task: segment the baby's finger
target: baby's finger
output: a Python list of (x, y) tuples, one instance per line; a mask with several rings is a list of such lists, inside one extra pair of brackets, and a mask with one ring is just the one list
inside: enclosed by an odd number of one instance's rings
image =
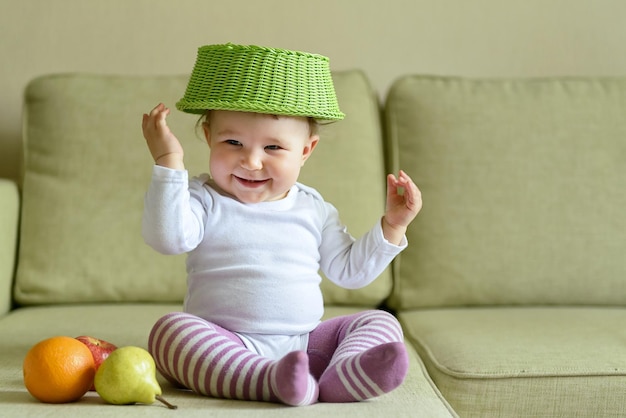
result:
[(152, 109), (148, 114), (148, 116), (156, 121), (158, 121), (162, 116), (163, 112), (169, 113), (169, 109), (166, 108), (163, 103), (160, 103)]
[(404, 188), (402, 184), (396, 176), (390, 173), (387, 177), (387, 193), (388, 197), (392, 197), (394, 198), (398, 197), (402, 193), (401, 189)]
[(410, 177), (406, 176), (402, 177), (402, 179), (404, 186), (404, 187), (408, 193), (414, 194), (418, 191), (417, 187)]
[(160, 113), (164, 105), (161, 103), (160, 103), (152, 109), (151, 110), (148, 114), (151, 117), (153, 117)]
[(158, 113), (156, 121), (157, 125), (163, 126), (166, 125), (166, 118), (169, 114), (170, 113), (170, 109), (168, 108), (164, 108)]
[(398, 177), (401, 181), (405, 183), (409, 183), (413, 181), (412, 180), (408, 174), (405, 171), (401, 170), (400, 169), (398, 176)]
[(399, 177), (399, 181), (402, 183), (403, 187), (415, 190), (417, 188), (416, 187), (410, 176), (407, 175), (404, 171), (400, 170), (398, 177)]
[(145, 131), (148, 124), (149, 116), (147, 114), (143, 114), (142, 119), (142, 130), (144, 130)]
[(410, 186), (406, 188), (407, 201), (412, 208), (419, 211), (422, 205), (422, 197), (420, 191), (415, 184), (411, 182)]

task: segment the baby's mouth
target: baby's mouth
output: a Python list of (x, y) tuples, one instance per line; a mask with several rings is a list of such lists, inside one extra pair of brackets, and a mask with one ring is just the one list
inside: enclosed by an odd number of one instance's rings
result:
[(269, 179), (257, 180), (251, 179), (247, 179), (236, 176), (234, 176), (237, 181), (241, 184), (247, 187), (257, 187), (261, 186), (269, 181)]

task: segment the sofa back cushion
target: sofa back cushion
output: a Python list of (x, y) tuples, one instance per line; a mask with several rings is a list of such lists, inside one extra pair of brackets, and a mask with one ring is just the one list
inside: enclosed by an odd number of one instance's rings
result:
[(4, 296), (0, 298), (0, 315), (3, 315), (9, 311), (11, 307), (11, 300), (8, 296), (11, 291), (13, 283), (15, 259), (17, 247), (19, 212), (19, 205), (20, 199), (17, 184), (11, 180), (0, 178), (0, 293)]
[[(25, 96), (23, 205), (18, 269), (14, 298), (21, 304), (34, 304), (91, 302), (182, 301), (186, 286), (184, 256), (163, 256), (148, 247), (141, 238), (141, 221), (144, 194), (148, 184), (153, 163), (141, 133), (141, 115), (162, 101), (172, 108), (184, 91), (188, 76), (117, 76), (78, 74), (44, 76), (31, 82)], [(347, 115), (346, 120), (322, 127), (322, 139), (315, 153), (304, 168), (301, 181), (315, 187), (341, 211), (343, 219), (354, 234), (361, 234), (377, 221), (384, 207), (384, 166), (378, 104), (364, 75), (356, 70), (334, 74), (340, 106)], [(198, 118), (173, 110), (167, 121), (185, 146), (186, 164), (192, 175), (208, 171), (208, 147), (195, 127)], [(327, 303), (375, 305), (388, 296), (391, 289), (391, 276), (388, 270), (374, 285), (358, 291), (346, 292), (325, 281), (323, 287)]]
[(386, 127), (392, 150), (391, 163), (411, 174), (423, 193), (423, 210), (408, 231), (409, 248), (400, 255), (395, 266), (397, 279), (390, 304), (401, 309), (441, 306), (526, 304), (626, 304), (626, 78), (580, 78), (509, 80), (477, 80), (441, 77), (407, 76), (392, 85), (386, 107)]

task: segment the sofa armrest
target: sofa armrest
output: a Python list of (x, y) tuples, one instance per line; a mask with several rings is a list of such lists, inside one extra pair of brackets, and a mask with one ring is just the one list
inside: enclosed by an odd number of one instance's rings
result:
[(15, 271), (15, 267), (19, 218), (19, 195), (18, 188), (15, 182), (7, 179), (0, 179), (0, 315), (4, 314), (10, 310), (12, 299), (12, 285)]

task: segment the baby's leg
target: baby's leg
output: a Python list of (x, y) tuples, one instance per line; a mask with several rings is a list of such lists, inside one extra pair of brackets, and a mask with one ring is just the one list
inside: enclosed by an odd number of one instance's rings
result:
[(317, 401), (318, 393), (317, 383), (309, 373), (308, 356), (303, 352), (291, 352), (280, 360), (273, 361), (248, 350), (237, 336), (231, 332), (193, 315), (178, 312), (166, 315), (157, 322), (150, 333), (148, 348), (154, 358), (159, 372), (170, 381), (178, 383), (199, 393), (213, 397), (278, 402), (296, 406), (311, 404)]
[(399, 323), (393, 316), (383, 311), (367, 311), (358, 314), (340, 317), (323, 322), (310, 334), (309, 349), (313, 369), (318, 369), (331, 349), (335, 351), (319, 381), (319, 401), (330, 402), (349, 402), (363, 400), (379, 396), (396, 388), (403, 382), (408, 370), (408, 358), (404, 344), (402, 331)]

